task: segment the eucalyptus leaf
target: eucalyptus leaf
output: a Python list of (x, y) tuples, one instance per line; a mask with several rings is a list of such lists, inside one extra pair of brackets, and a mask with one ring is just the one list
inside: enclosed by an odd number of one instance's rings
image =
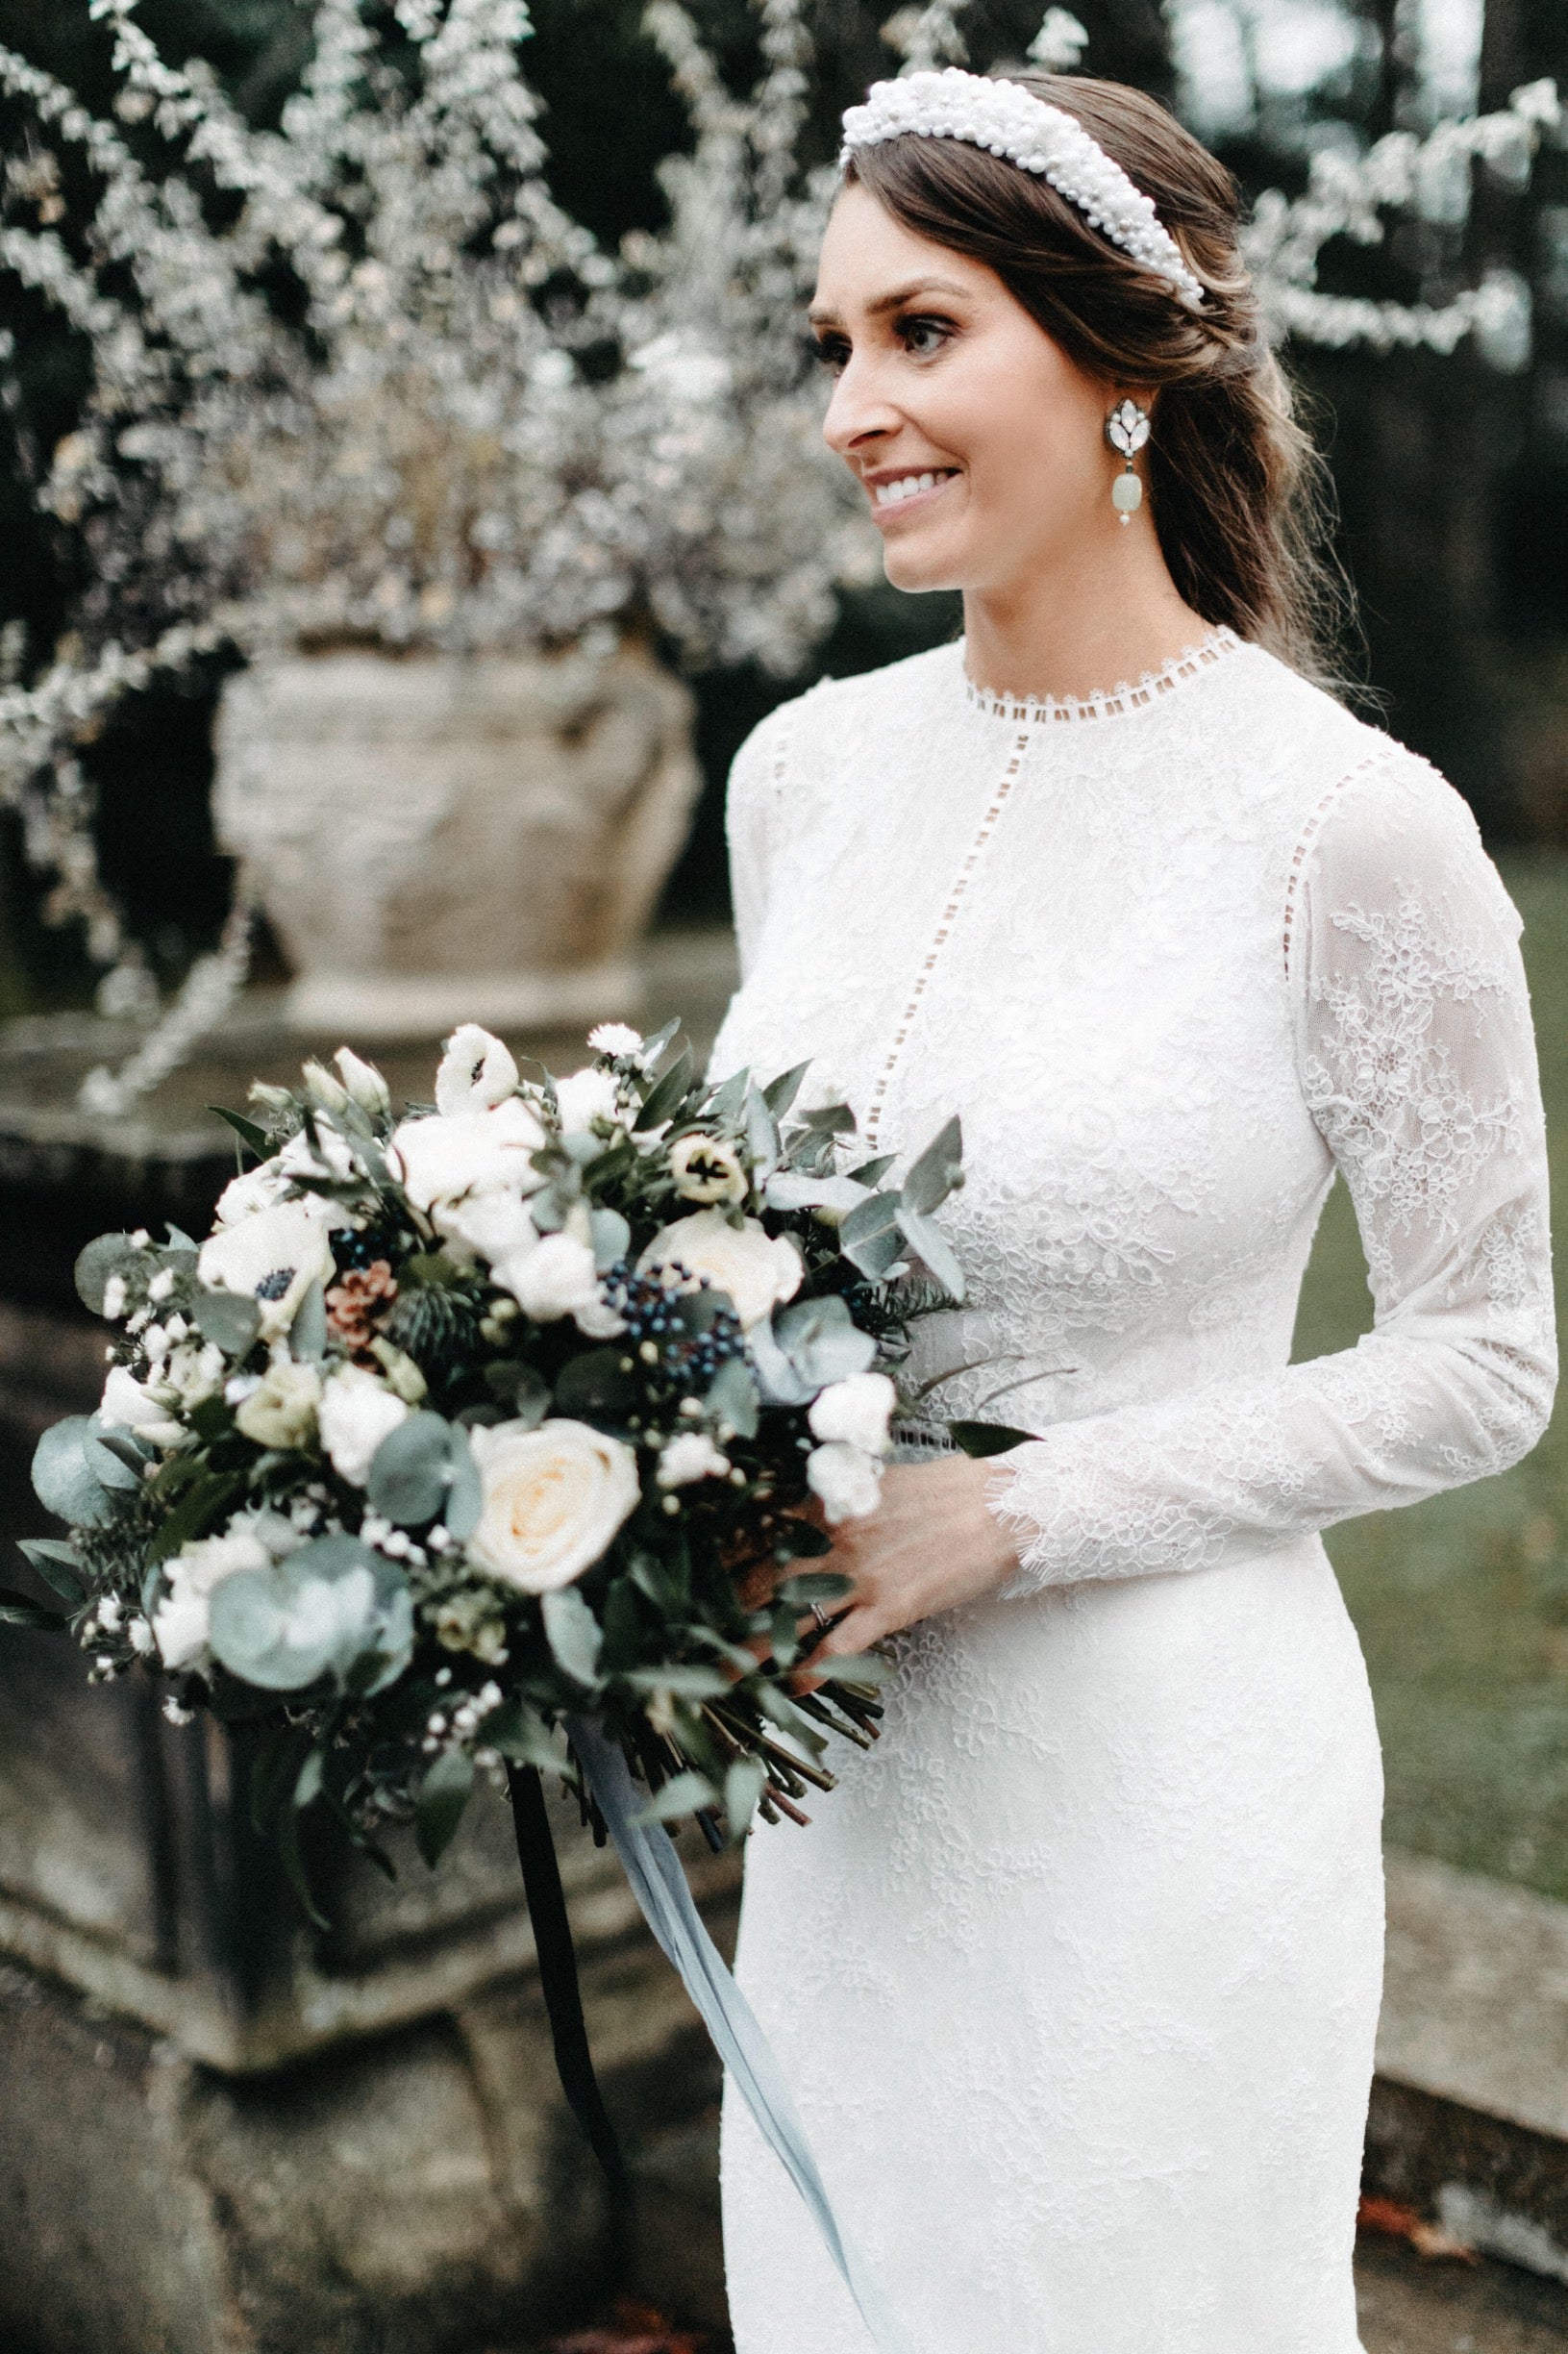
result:
[(112, 1276), (125, 1273), (130, 1265), (140, 1256), (139, 1248), (127, 1233), (101, 1235), (84, 1246), (75, 1263), (74, 1277), (77, 1293), (92, 1314), (104, 1315), (106, 1289)]
[(40, 1438), (32, 1462), (32, 1484), (43, 1507), (72, 1527), (103, 1527), (112, 1521), (118, 1509), (112, 1491), (136, 1486), (135, 1477), (97, 1442), (96, 1417), (68, 1416), (51, 1426)]
[(424, 1775), (416, 1806), (414, 1826), (416, 1841), (425, 1863), (434, 1868), (455, 1836), (474, 1788), (475, 1772), (472, 1758), (464, 1751), (454, 1749), (437, 1756)]
[(452, 1537), (461, 1541), (472, 1534), (480, 1519), (484, 1502), (483, 1485), (466, 1432), (455, 1423), (450, 1429), (447, 1470), (448, 1486), (442, 1518)]
[(897, 1156), (893, 1154), (884, 1154), (861, 1164), (847, 1173), (853, 1182), (865, 1189), (874, 1188), (884, 1173), (893, 1166)]
[(753, 1085), (746, 1095), (746, 1129), (748, 1153), (759, 1174), (765, 1179), (777, 1168), (782, 1149), (779, 1130), (770, 1108), (761, 1090)]
[(961, 1304), (967, 1294), (963, 1270), (951, 1245), (932, 1218), (911, 1209), (906, 1200), (900, 1211), (900, 1224), (908, 1243), (920, 1257), (933, 1276), (950, 1295), (956, 1304)]
[(722, 1364), (708, 1390), (704, 1403), (706, 1411), (714, 1420), (726, 1422), (738, 1438), (755, 1439), (759, 1429), (759, 1401), (757, 1384), (743, 1359), (731, 1357)]
[(100, 1426), (95, 1435), (95, 1445), (107, 1450), (123, 1468), (131, 1473), (135, 1482), (140, 1484), (147, 1465), (152, 1459), (151, 1449), (138, 1444), (135, 1439), (122, 1429), (115, 1427), (106, 1429)]
[(764, 1087), (761, 1091), (768, 1108), (776, 1120), (782, 1120), (791, 1108), (809, 1065), (809, 1058), (778, 1076)]
[(590, 1690), (597, 1688), (599, 1658), (602, 1639), (600, 1627), (583, 1594), (573, 1586), (544, 1593), (539, 1604), (547, 1640), (558, 1665), (577, 1683)]
[(840, 1246), (847, 1254), (850, 1246), (872, 1240), (890, 1233), (897, 1238), (900, 1196), (897, 1189), (886, 1189), (868, 1195), (860, 1191), (838, 1230)]
[(768, 1177), (764, 1192), (768, 1208), (785, 1212), (824, 1207), (851, 1214), (862, 1209), (867, 1199), (864, 1190), (844, 1174), (815, 1177), (782, 1168)]
[[(303, 1691), (327, 1674), (369, 1691), (379, 1689), (400, 1672), (411, 1643), (412, 1618), (407, 1585), (395, 1566), (353, 1538), (338, 1535), (316, 1540), (264, 1570), (236, 1572), (215, 1587), (210, 1607), (210, 1644), (214, 1655), (233, 1675), (261, 1690)], [(354, 1675), (365, 1660), (376, 1665)]]
[(947, 1427), (954, 1441), (967, 1456), (984, 1458), (1004, 1452), (1030, 1440), (1032, 1434), (1006, 1425), (989, 1423), (983, 1420), (961, 1419), (950, 1422)]
[(323, 1284), (318, 1277), (306, 1290), (296, 1309), (290, 1328), (289, 1341), (290, 1353), (302, 1362), (318, 1363), (325, 1357), (327, 1341), (327, 1324)]
[(750, 1067), (744, 1066), (730, 1075), (712, 1092), (705, 1108), (705, 1117), (723, 1126), (732, 1125), (739, 1119), (746, 1102), (750, 1082)]
[(451, 1427), (442, 1416), (426, 1409), (412, 1414), (383, 1440), (372, 1461), (366, 1484), (367, 1499), (373, 1511), (401, 1527), (420, 1527), (436, 1519), (446, 1501), (449, 1482)]
[(876, 1340), (855, 1325), (847, 1305), (839, 1295), (831, 1294), (817, 1300), (795, 1301), (774, 1314), (774, 1335), (813, 1393), (823, 1387), (867, 1369), (876, 1356)]
[(725, 1774), (724, 1806), (731, 1843), (738, 1843), (749, 1827), (766, 1779), (762, 1765), (755, 1757), (734, 1760)]
[(82, 1565), (73, 1547), (55, 1540), (17, 1540), (17, 1547), (34, 1570), (62, 1599), (74, 1609), (84, 1601), (87, 1592)]
[(630, 1252), (631, 1227), (622, 1214), (610, 1208), (597, 1208), (590, 1213), (590, 1220), (596, 1270), (602, 1274)]
[(499, 1402), (510, 1409), (511, 1416), (531, 1429), (543, 1419), (551, 1406), (551, 1391), (543, 1377), (531, 1365), (517, 1361), (487, 1365), (485, 1372), (485, 1383)]
[(652, 1824), (670, 1821), (702, 1810), (716, 1807), (720, 1802), (720, 1791), (705, 1776), (690, 1769), (672, 1777), (632, 1818), (634, 1823)]
[(953, 1115), (908, 1169), (902, 1184), (903, 1206), (921, 1215), (928, 1215), (963, 1184), (961, 1122), (957, 1114)]
[(846, 1104), (841, 1103), (803, 1110), (797, 1115), (808, 1129), (832, 1135), (852, 1134), (856, 1132), (857, 1122), (853, 1110)]
[(192, 1312), (193, 1319), (205, 1339), (215, 1343), (228, 1355), (238, 1360), (247, 1355), (260, 1330), (261, 1313), (260, 1303), (249, 1295), (204, 1289), (197, 1293)]

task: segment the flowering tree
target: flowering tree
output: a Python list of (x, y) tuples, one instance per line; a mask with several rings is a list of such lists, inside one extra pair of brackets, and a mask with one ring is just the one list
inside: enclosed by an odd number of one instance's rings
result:
[[(200, 62), (173, 70), (136, 22), (137, 0), (89, 0), (114, 32), (115, 120), (96, 117), (47, 73), (0, 49), (0, 90), (26, 112), (32, 132), (6, 170), (0, 264), (59, 310), (91, 355), (85, 414), (41, 471), (40, 503), (82, 537), (90, 578), (66, 642), (46, 666), (0, 689), (0, 795), (24, 810), (30, 856), (56, 874), (53, 913), (81, 918), (122, 1003), (133, 997), (137, 960), (97, 878), (79, 750), (123, 695), (205, 656), (354, 641), (460, 652), (583, 643), (652, 629), (691, 664), (755, 662), (784, 676), (800, 667), (832, 622), (838, 588), (875, 569), (867, 528), (820, 446), (800, 319), (833, 173), (801, 163), (812, 59), (801, 0), (758, 0), (762, 71), (749, 94), (734, 95), (680, 0), (653, 0), (644, 18), (692, 118), (694, 150), (660, 166), (668, 222), (607, 248), (559, 205), (548, 184), (535, 98), (518, 65), (531, 26), (521, 0), (315, 0), (311, 60), (275, 132), (250, 127)], [(1249, 234), (1249, 257), (1280, 331), (1314, 340), (1450, 348), (1469, 334), (1506, 363), (1529, 335), (1522, 286), (1502, 271), (1436, 308), (1331, 297), (1317, 288), (1318, 254), (1334, 238), (1373, 242), (1395, 212), (1463, 213), (1474, 156), (1520, 168), (1559, 115), (1552, 86), (1538, 83), (1481, 120), (1381, 139), (1360, 158), (1320, 155), (1303, 197), (1264, 196)], [(243, 913), (134, 1073), (150, 1085), (212, 1015), (243, 970)], [(884, 28), (906, 69), (967, 56), (960, 0), (931, 0)], [(1059, 70), (1083, 48), (1083, 28), (1060, 7), (1050, 9), (1030, 54)]]

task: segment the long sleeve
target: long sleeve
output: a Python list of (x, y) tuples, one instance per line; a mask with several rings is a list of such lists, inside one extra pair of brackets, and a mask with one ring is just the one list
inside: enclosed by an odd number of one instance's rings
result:
[(1190, 1569), (1258, 1552), (1356, 1515), (1408, 1502), (1506, 1468), (1528, 1451), (1545, 1428), (1556, 1379), (1544, 1125), (1517, 917), (1460, 798), (1411, 755), (1376, 762), (1333, 794), (1299, 846), (1285, 925), (1298, 1072), (1305, 1102), (1353, 1197), (1369, 1270), (1376, 1327), (1353, 1348), (1253, 1378), (1238, 1378), (1068, 1422), (999, 1458), (986, 1502), (1017, 1538), (1021, 1568), (1003, 1591), (1015, 1597), (1045, 1585)]
[(753, 969), (763, 918), (772, 824), (780, 782), (783, 721), (777, 713), (755, 727), (735, 755), (728, 780), (725, 814), (734, 921), (736, 938), (740, 979), (744, 983)]

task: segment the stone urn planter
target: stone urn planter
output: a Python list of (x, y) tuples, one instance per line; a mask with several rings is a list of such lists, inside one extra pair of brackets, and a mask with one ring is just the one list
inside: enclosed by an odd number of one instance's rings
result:
[(500, 1030), (577, 1025), (637, 1012), (638, 977), (633, 950), (684, 836), (699, 784), (687, 689), (630, 643), (605, 655), (442, 657), (359, 651), (268, 659), (228, 682), (215, 726), (214, 813), (220, 844), (243, 862), (293, 970), (287, 1014), (300, 1029), (338, 1032), (366, 1039), (435, 1035), (467, 1018)]

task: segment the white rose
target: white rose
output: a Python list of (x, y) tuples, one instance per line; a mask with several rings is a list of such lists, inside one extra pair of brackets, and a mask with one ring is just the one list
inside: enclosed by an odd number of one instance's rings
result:
[(232, 1180), (218, 1198), (214, 1214), (216, 1226), (232, 1226), (262, 1210), (270, 1209), (287, 1197), (288, 1181), (278, 1157), (274, 1157)]
[(174, 1670), (190, 1665), (207, 1652), (211, 1595), (219, 1584), (236, 1572), (265, 1569), (272, 1556), (254, 1531), (237, 1527), (224, 1535), (186, 1543), (167, 1567), (168, 1589), (153, 1619), (153, 1633), (165, 1667)]
[(548, 1418), (532, 1431), (519, 1422), (473, 1429), (469, 1438), (483, 1485), (484, 1502), (478, 1526), (467, 1541), (467, 1553), (501, 1581), (528, 1593), (541, 1593), (568, 1585), (602, 1557), (616, 1533), (640, 1501), (636, 1454), (622, 1442), (574, 1419)]
[(313, 1435), (322, 1392), (321, 1377), (313, 1365), (298, 1363), (285, 1353), (277, 1355), (265, 1375), (238, 1405), (235, 1415), (236, 1427), (255, 1443), (268, 1449), (302, 1449)]
[(690, 1291), (704, 1273), (732, 1298), (743, 1330), (767, 1318), (775, 1305), (792, 1298), (802, 1280), (805, 1269), (796, 1246), (788, 1237), (770, 1238), (758, 1219), (747, 1217), (736, 1228), (716, 1209), (708, 1209), (675, 1221), (656, 1234), (637, 1261), (637, 1272), (661, 1271), (679, 1262), (687, 1276), (674, 1288)]
[(819, 1445), (808, 1456), (806, 1469), (808, 1484), (821, 1499), (827, 1519), (834, 1524), (847, 1518), (863, 1516), (875, 1511), (880, 1500), (882, 1465), (878, 1458), (856, 1446), (838, 1440)]
[(523, 1198), (513, 1191), (497, 1188), (467, 1195), (456, 1202), (443, 1205), (436, 1215), (446, 1238), (490, 1263), (511, 1258), (519, 1264), (538, 1242), (537, 1233)]
[(507, 1190), (519, 1194), (535, 1190), (544, 1182), (531, 1164), (531, 1155), (546, 1142), (544, 1130), (534, 1113), (522, 1099), (512, 1095), (495, 1109), (429, 1115), (401, 1122), (391, 1138), (389, 1158), (412, 1204), (433, 1215), (438, 1226), (444, 1209), (467, 1195)]
[(725, 1477), (731, 1469), (730, 1461), (704, 1432), (684, 1432), (669, 1440), (660, 1451), (656, 1475), (657, 1483), (660, 1488), (669, 1489), (693, 1483), (708, 1477)]
[(208, 1288), (256, 1297), (261, 1308), (262, 1336), (269, 1339), (286, 1330), (311, 1284), (330, 1279), (336, 1269), (329, 1237), (334, 1227), (350, 1223), (339, 1207), (313, 1195), (299, 1200), (275, 1203), (218, 1230), (202, 1245), (197, 1264), (198, 1280)]
[(621, 1116), (617, 1085), (613, 1073), (588, 1065), (573, 1073), (554, 1081), (561, 1128), (565, 1135), (590, 1130), (596, 1117), (614, 1124)]
[(173, 1445), (184, 1434), (182, 1423), (170, 1417), (167, 1399), (137, 1380), (128, 1367), (117, 1365), (110, 1369), (97, 1412), (99, 1420), (105, 1427), (126, 1429), (159, 1446)]
[(448, 1115), (479, 1112), (496, 1107), (514, 1094), (519, 1079), (517, 1064), (509, 1051), (498, 1039), (476, 1024), (468, 1023), (458, 1028), (447, 1040), (436, 1082), (436, 1098), (438, 1114)]
[(325, 1383), (317, 1412), (321, 1442), (338, 1475), (355, 1487), (364, 1487), (373, 1458), (383, 1440), (408, 1417), (410, 1407), (367, 1368), (346, 1365), (334, 1372)]
[(624, 1330), (624, 1321), (603, 1297), (592, 1246), (563, 1232), (537, 1239), (531, 1250), (498, 1261), (493, 1270), (497, 1281), (511, 1292), (528, 1317), (540, 1324), (571, 1315), (584, 1335), (606, 1340)]
[(842, 1441), (873, 1454), (882, 1455), (888, 1447), (888, 1425), (896, 1398), (895, 1385), (884, 1373), (866, 1371), (826, 1386), (810, 1406), (808, 1417), (812, 1434), (822, 1441)]

